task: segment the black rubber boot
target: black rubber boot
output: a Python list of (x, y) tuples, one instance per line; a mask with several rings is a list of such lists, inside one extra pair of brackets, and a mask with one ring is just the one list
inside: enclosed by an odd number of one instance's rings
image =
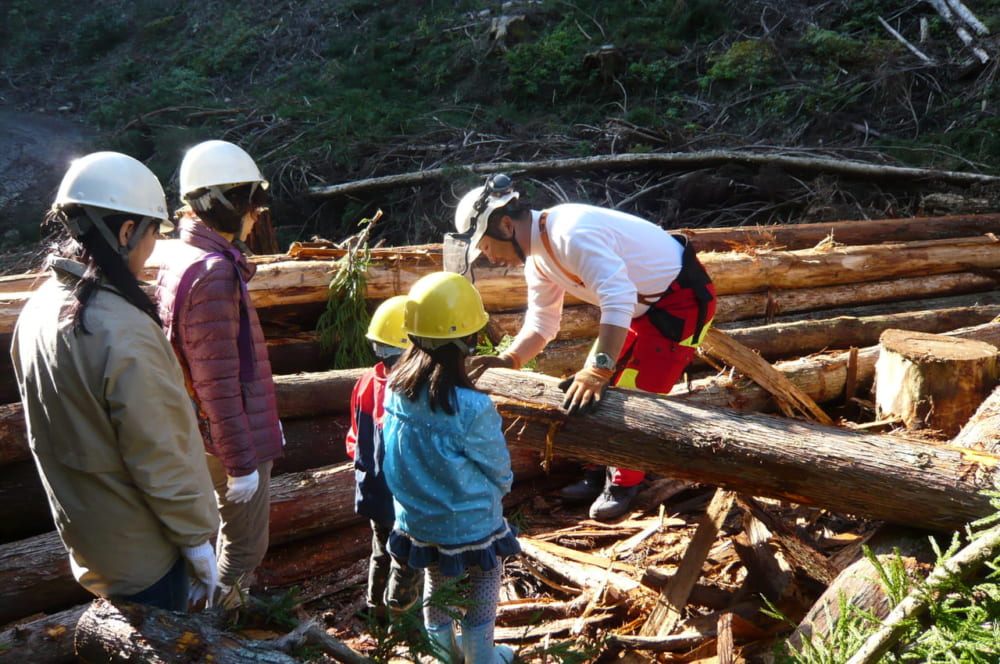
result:
[(601, 494), (592, 504), (589, 511), (589, 515), (592, 519), (600, 521), (609, 521), (622, 516), (628, 511), (631, 503), (638, 492), (638, 485), (627, 487), (616, 485), (609, 482)]
[(567, 502), (588, 502), (592, 501), (599, 496), (604, 488), (606, 480), (606, 468), (604, 465), (585, 469), (583, 478), (579, 481), (560, 490), (560, 497)]

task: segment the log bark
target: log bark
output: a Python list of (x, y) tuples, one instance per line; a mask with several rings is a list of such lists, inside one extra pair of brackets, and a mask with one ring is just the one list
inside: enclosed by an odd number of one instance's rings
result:
[[(756, 293), (766, 296), (769, 291), (816, 288), (963, 272), (1000, 269), (1000, 253), (995, 250), (998, 243), (992, 236), (790, 251), (766, 251), (751, 255), (732, 253), (704, 253), (702, 260), (720, 295), (739, 293)], [(248, 285), (252, 301), (265, 319), (273, 318), (262, 312), (272, 307), (300, 315), (305, 305), (320, 305), (326, 301), (328, 284), (335, 270), (335, 261), (310, 261), (280, 260), (270, 262), (258, 261), (257, 275)], [(381, 300), (406, 291), (420, 276), (441, 269), (440, 251), (403, 254), (397, 250), (375, 250), (367, 274), (367, 298)], [(488, 311), (512, 311), (526, 308), (526, 295), (521, 268), (483, 267), (476, 270), (476, 283)], [(25, 292), (0, 294), (0, 334), (9, 334), (26, 297)], [(758, 301), (754, 316), (763, 316), (774, 308), (761, 307)], [(308, 320), (315, 322), (315, 310), (309, 310)], [(569, 296), (567, 304), (580, 303)]]
[[(346, 424), (349, 428), (350, 395), (357, 380), (366, 368), (332, 372), (274, 376), (279, 415), (286, 428), (286, 455), (294, 457), (319, 457), (306, 466), (310, 468), (326, 465), (334, 461), (322, 462), (329, 450), (316, 449), (322, 445), (341, 450), (346, 429), (336, 421), (328, 423), (321, 438), (315, 424), (293, 422), (298, 419), (325, 416), (347, 416)], [(31, 459), (23, 411), (20, 402), (0, 405), (0, 466)], [(313, 428), (314, 435), (298, 430)], [(339, 460), (343, 460), (344, 455), (338, 452)], [(278, 465), (286, 463), (279, 460)]]
[(698, 251), (730, 251), (760, 247), (793, 250), (812, 248), (829, 241), (843, 245), (861, 245), (968, 237), (990, 233), (1000, 233), (1000, 214), (945, 216), (896, 219), (870, 220), (741, 227), (733, 228), (681, 229), (675, 231), (689, 236)]
[(505, 370), (489, 370), (479, 379), (478, 386), (489, 390), (502, 415), (518, 426), (508, 426), (508, 444), (544, 451), (548, 455), (569, 457), (602, 464), (633, 468), (709, 484), (752, 495), (771, 497), (931, 530), (951, 530), (993, 512), (988, 499), (981, 495), (982, 478), (994, 475), (998, 457), (945, 446), (887, 436), (864, 434), (839, 428), (759, 414), (699, 406), (630, 390), (609, 390), (598, 413), (585, 417), (568, 418), (559, 407), (563, 398), (554, 378)]
[(876, 664), (908, 627), (908, 621), (924, 613), (931, 602), (936, 602), (954, 587), (953, 579), (967, 579), (994, 558), (1000, 550), (1000, 526), (996, 526), (978, 534), (977, 538), (951, 557), (938, 565), (926, 579), (927, 587), (914, 589), (886, 617), (884, 623), (875, 633), (870, 635), (854, 655), (848, 660), (846, 664)]
[(716, 318), (717, 323), (762, 318), (769, 322), (779, 315), (784, 314), (815, 311), (840, 307), (893, 302), (904, 300), (919, 301), (923, 299), (991, 291), (1000, 283), (996, 275), (976, 272), (957, 272), (923, 277), (892, 279), (842, 285), (748, 293), (735, 293), (719, 297)]
[[(282, 425), (286, 443), (284, 449), (285, 455), (275, 461), (272, 473), (275, 477), (283, 474), (307, 471), (311, 469), (343, 463), (349, 460), (344, 442), (350, 427), (350, 415), (346, 413), (338, 413), (330, 415), (320, 413), (315, 416), (283, 420)], [(336, 409), (336, 404), (326, 407)]]
[(283, 418), (311, 417), (317, 414), (349, 413), (351, 393), (356, 382), (368, 369), (360, 368), (337, 371), (339, 372), (325, 374), (335, 380), (324, 381), (322, 390), (317, 390), (314, 378), (318, 373), (291, 375), (278, 375), (274, 376), (279, 415)]
[[(814, 640), (819, 644), (829, 634), (840, 615), (841, 603), (872, 613), (877, 619), (886, 616), (889, 611), (888, 599), (882, 586), (879, 572), (868, 557), (864, 555), (858, 546), (853, 557), (824, 591), (802, 619), (787, 641), (790, 647), (801, 651), (807, 642)], [(894, 526), (884, 526), (873, 535), (867, 544), (873, 556), (884, 566), (894, 560), (900, 560), (911, 575), (919, 575), (929, 568), (928, 561), (934, 557), (926, 532)]]
[(82, 615), (76, 627), (75, 646), (77, 652), (85, 661), (112, 664), (183, 664), (193, 661), (209, 661), (219, 664), (299, 664), (299, 660), (278, 650), (265, 642), (238, 637), (219, 626), (213, 625), (204, 615), (165, 611), (145, 605), (99, 599), (94, 601)]
[[(748, 327), (718, 326), (737, 342), (758, 352), (765, 359), (771, 361), (808, 355), (816, 352), (876, 345), (882, 332), (891, 328), (927, 333), (940, 333), (993, 321), (1000, 313), (1000, 303), (981, 305), (972, 304), (975, 298), (968, 298), (969, 304), (950, 308), (926, 308), (922, 310), (887, 314), (877, 314), (878, 306), (870, 307), (872, 315), (826, 317), (827, 312), (813, 312), (810, 320), (784, 322)], [(960, 298), (941, 298), (951, 300)]]
[[(1000, 314), (1000, 295), (993, 291), (971, 294), (927, 299), (920, 295), (917, 301), (896, 302), (854, 303), (850, 307), (834, 308), (820, 305), (805, 315), (776, 311), (770, 320), (763, 318), (733, 320), (725, 313), (716, 316), (713, 324), (738, 341), (758, 351), (766, 360), (805, 355), (826, 348), (844, 348), (877, 344), (879, 334), (889, 327), (927, 332), (936, 332), (985, 323)], [(598, 335), (600, 314), (598, 306), (584, 304), (564, 307), (561, 325), (555, 341), (594, 339)], [(503, 312), (490, 314), (490, 324), (499, 335), (516, 335), (524, 321), (524, 312)]]
[(956, 435), (997, 383), (997, 348), (985, 342), (895, 329), (888, 329), (881, 335), (879, 356), (876, 362), (875, 399), (877, 415), (880, 419), (899, 417), (908, 429), (934, 429), (949, 437)]
[(89, 605), (85, 604), (56, 613), (14, 625), (0, 632), (0, 659), (5, 662), (21, 662), (35, 664), (72, 664), (79, 661), (74, 652), (73, 636), (77, 622)]
[(58, 611), (83, 603), (93, 596), (76, 583), (71, 574), (68, 556), (56, 532), (52, 531), (44, 534), (0, 546), (0, 586), (5, 590), (0, 597), (0, 625), (43, 611)]
[(46, 495), (35, 465), (32, 461), (23, 461), (0, 467), (0, 542), (8, 542), (36, 535), (51, 530), (54, 526)]

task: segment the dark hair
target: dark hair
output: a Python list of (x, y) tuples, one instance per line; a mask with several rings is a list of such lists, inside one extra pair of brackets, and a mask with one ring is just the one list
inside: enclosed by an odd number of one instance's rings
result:
[[(449, 343), (432, 350), (421, 348), (415, 338), (415, 344), (406, 350), (393, 370), (389, 382), (390, 388), (401, 393), (411, 401), (416, 401), (426, 384), (429, 391), (429, 403), (431, 410), (435, 411), (439, 408), (449, 415), (454, 415), (456, 411), (456, 388), (461, 387), (476, 390), (469, 378), (465, 366), (466, 353), (455, 344)], [(464, 340), (474, 347), (475, 341), (475, 334)]]
[[(232, 204), (234, 209), (230, 209), (217, 199), (211, 198), (207, 210), (195, 209), (197, 216), (208, 226), (217, 232), (237, 234), (241, 228), (243, 217), (249, 212), (266, 205), (268, 200), (268, 191), (256, 183), (245, 183), (227, 190), (223, 195)], [(186, 198), (193, 201), (209, 192), (208, 188), (193, 190)]]
[[(140, 286), (140, 282), (130, 270), (126, 261), (119, 252), (106, 241), (96, 225), (91, 224), (88, 230), (77, 239), (67, 238), (53, 252), (62, 257), (82, 261), (86, 268), (84, 274), (73, 290), (74, 300), (61, 314), (61, 320), (71, 320), (74, 331), (89, 334), (84, 318), (86, 309), (91, 299), (105, 279), (129, 302), (148, 315), (160, 326), (161, 322), (155, 303)], [(130, 219), (136, 220), (136, 215), (124, 214), (109, 214), (101, 218), (115, 237), (124, 223)], [(58, 215), (65, 214), (69, 220), (87, 215), (81, 206), (74, 206), (48, 214), (44, 223), (55, 221)]]
[(487, 235), (494, 234), (490, 237), (497, 237), (499, 224), (502, 217), (507, 216), (519, 221), (527, 219), (531, 209), (530, 205), (526, 202), (523, 202), (518, 198), (512, 200), (505, 205), (492, 211), (487, 222)]

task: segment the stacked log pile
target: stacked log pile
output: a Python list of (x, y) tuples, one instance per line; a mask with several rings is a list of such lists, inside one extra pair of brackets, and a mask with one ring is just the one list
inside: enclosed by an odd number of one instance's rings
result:
[[(638, 468), (670, 478), (651, 482), (639, 498), (647, 511), (611, 528), (582, 522), (551, 537), (532, 528), (522, 561), (527, 576), (553, 574), (580, 587), (580, 597), (539, 607), (544, 623), (526, 628), (525, 597), (502, 605), (501, 622), (511, 643), (567, 637), (633, 621), (665, 600), (676, 615), (634, 637), (616, 636), (619, 648), (709, 649), (729, 638), (743, 644), (769, 639), (779, 628), (754, 617), (759, 605), (747, 601), (747, 591), (791, 603), (791, 597), (815, 597), (857, 556), (863, 536), (856, 533), (838, 541), (829, 529), (820, 535), (816, 513), (840, 515), (849, 525), (881, 521), (925, 530), (951, 531), (991, 511), (979, 490), (989, 485), (999, 458), (986, 451), (775, 416), (776, 401), (765, 389), (732, 372), (714, 372), (710, 356), (666, 399), (627, 390), (614, 391), (598, 416), (571, 420), (561, 414), (555, 376), (574, 370), (598, 328), (595, 308), (568, 300), (561, 335), (537, 362), (540, 373), (489, 371), (480, 380), (499, 408), (514, 455), (517, 488), (508, 501), (525, 503), (534, 514), (560, 511), (544, 497), (555, 480), (544, 473), (566, 458)], [(831, 410), (867, 396), (874, 378), (879, 334), (891, 328), (950, 335), (1000, 346), (1000, 298), (995, 291), (1000, 268), (1000, 214), (965, 217), (689, 231), (719, 292), (718, 327), (768, 360), (789, 359), (774, 365), (807, 397)], [(271, 549), (260, 576), (269, 587), (307, 586), (323, 573), (337, 574), (366, 557), (369, 529), (353, 513), (353, 475), (344, 453), (348, 395), (361, 370), (316, 372), (318, 345), (312, 332), (341, 249), (298, 245), (286, 255), (258, 257), (258, 275), (249, 286), (268, 333), (288, 447), (272, 482)], [(47, 626), (80, 614), (87, 597), (73, 581), (28, 454), (23, 419), (9, 372), (0, 370), (0, 493), (3, 512), (0, 549), (0, 623), (36, 618), (24, 627), (0, 633), (0, 641), (37, 639)], [(371, 305), (407, 289), (420, 276), (441, 269), (439, 246), (375, 249), (367, 281)], [(495, 339), (516, 332), (523, 314), (524, 290), (520, 269), (479, 267), (475, 270)], [(0, 279), (0, 339), (8, 339), (25, 297), (41, 281), (37, 274)], [(696, 502), (692, 521), (647, 516), (672, 495), (681, 493)], [(718, 583), (697, 582), (702, 567), (731, 571), (739, 565), (738, 592), (720, 592)], [(689, 550), (688, 564), (640, 561), (668, 541), (676, 560)], [(612, 532), (620, 539), (589, 554), (557, 543), (611, 539)], [(314, 599), (331, 591), (313, 588)], [(703, 610), (684, 610), (689, 601)], [(807, 605), (790, 612), (802, 616)]]

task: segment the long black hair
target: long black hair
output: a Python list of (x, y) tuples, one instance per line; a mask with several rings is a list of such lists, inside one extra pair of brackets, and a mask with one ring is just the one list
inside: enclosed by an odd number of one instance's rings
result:
[[(89, 229), (77, 238), (67, 237), (58, 245), (53, 253), (59, 256), (79, 261), (85, 265), (85, 273), (73, 290), (74, 300), (62, 313), (61, 319), (72, 323), (74, 331), (89, 334), (85, 320), (86, 309), (91, 299), (105, 280), (116, 289), (125, 299), (152, 318), (160, 326), (161, 322), (156, 305), (142, 288), (138, 279), (131, 271), (125, 259), (117, 249), (109, 244), (95, 224), (89, 224)], [(58, 222), (60, 214), (69, 220), (87, 216), (82, 206), (69, 206), (59, 210), (49, 211), (44, 224)], [(103, 216), (103, 220), (113, 236), (117, 236), (123, 224), (130, 219), (136, 220), (136, 215), (116, 213)], [(148, 233), (147, 227), (141, 230)], [(141, 231), (137, 225), (136, 232)]]
[[(420, 339), (412, 337), (414, 344), (406, 350), (393, 370), (389, 382), (389, 388), (398, 391), (411, 401), (417, 401), (425, 385), (428, 386), (430, 409), (435, 412), (439, 408), (448, 415), (454, 415), (456, 411), (456, 388), (461, 387), (476, 390), (468, 375), (465, 363), (467, 353), (454, 343), (449, 343), (433, 348), (422, 348)], [(474, 347), (477, 335), (473, 334), (462, 340), (470, 347)]]

